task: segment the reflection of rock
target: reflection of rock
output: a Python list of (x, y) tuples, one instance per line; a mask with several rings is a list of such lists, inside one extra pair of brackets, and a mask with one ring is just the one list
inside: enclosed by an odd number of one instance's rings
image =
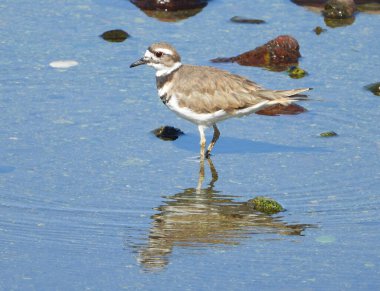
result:
[(204, 246), (208, 247), (226, 245), (239, 245), (244, 238), (253, 234), (263, 234), (270, 233), (284, 235), (301, 235), (304, 230), (313, 225), (299, 224), (287, 224), (278, 217), (274, 217), (254, 210), (250, 202), (241, 202), (235, 201), (236, 197), (222, 194), (214, 189), (214, 184), (218, 177), (215, 169), (208, 159), (213, 178), (208, 187), (204, 188), (201, 187), (204, 175), (203, 163), (201, 163), (199, 182), (197, 188), (189, 188), (177, 194), (167, 197), (163, 205), (157, 208), (158, 213), (152, 216), (153, 220), (146, 244), (138, 250), (139, 255), (138, 259), (141, 265), (147, 270), (159, 270), (167, 265), (174, 247), (199, 247)]
[(246, 52), (235, 57), (223, 58), (217, 58), (210, 61), (215, 62), (236, 62), (241, 65), (248, 66), (252, 66), (265, 67), (274, 71), (284, 71), (289, 67), (298, 64), (298, 60), (301, 55), (299, 51), (299, 45), (296, 39), (288, 35), (281, 35), (263, 45), (252, 50)]
[(330, 27), (333, 28), (345, 26), (351, 25), (354, 23), (355, 19), (354, 15), (353, 17), (340, 19), (324, 18), (325, 24)]
[(276, 104), (278, 105), (271, 106), (256, 112), (256, 114), (263, 115), (273, 116), (280, 115), (294, 115), (302, 113), (307, 112), (307, 109), (297, 104), (291, 104), (286, 106), (281, 104)]
[(141, 9), (152, 10), (172, 11), (185, 10), (200, 8), (206, 7), (208, 0), (132, 0), (130, 1)]
[(130, 0), (131, 2), (143, 11), (147, 16), (156, 18), (161, 21), (172, 22), (179, 21), (193, 16), (201, 11), (207, 4), (209, 0)]

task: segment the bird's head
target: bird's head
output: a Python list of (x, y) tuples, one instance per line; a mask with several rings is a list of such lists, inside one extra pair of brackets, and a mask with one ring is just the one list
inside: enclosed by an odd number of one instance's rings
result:
[(157, 71), (156, 75), (160, 76), (168, 74), (174, 70), (181, 66), (181, 60), (180, 56), (174, 47), (168, 44), (163, 42), (158, 42), (160, 43), (155, 43), (149, 46), (144, 55), (144, 56), (130, 65), (131, 68), (134, 67), (145, 64), (154, 67)]

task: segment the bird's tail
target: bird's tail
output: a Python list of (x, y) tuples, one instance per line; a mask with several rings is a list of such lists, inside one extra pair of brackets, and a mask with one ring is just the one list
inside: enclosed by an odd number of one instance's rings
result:
[(311, 88), (298, 88), (300, 89), (284, 90), (260, 90), (260, 96), (268, 100), (270, 100), (267, 105), (273, 105), (277, 104), (288, 105), (292, 103), (297, 101), (301, 101), (310, 100), (307, 95), (303, 94), (299, 94), (313, 89)]

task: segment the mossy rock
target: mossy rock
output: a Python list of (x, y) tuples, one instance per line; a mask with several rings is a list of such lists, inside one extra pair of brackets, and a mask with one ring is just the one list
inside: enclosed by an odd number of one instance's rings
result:
[(284, 208), (276, 201), (270, 198), (261, 196), (258, 196), (252, 199), (251, 199), (247, 202), (250, 207), (257, 211), (262, 212), (266, 214), (275, 214), (279, 212), (284, 211)]
[(378, 82), (376, 83), (370, 84), (366, 86), (365, 85), (365, 89), (366, 89), (372, 92), (374, 95), (379, 96), (380, 96), (380, 82)]
[(314, 31), (316, 35), (320, 35), (322, 33), (327, 31), (327, 29), (325, 29), (319, 26), (318, 26), (316, 27), (315, 27), (313, 31)]
[(339, 135), (335, 132), (333, 131), (330, 131), (326, 132), (320, 133), (320, 136), (323, 137), (334, 137)]
[(176, 140), (179, 136), (184, 135), (184, 134), (180, 129), (172, 127), (173, 126), (162, 126), (158, 128), (153, 130), (152, 133), (157, 137), (163, 140), (168, 141), (172, 141)]
[(293, 66), (289, 68), (288, 71), (287, 70), (289, 76), (294, 79), (299, 79), (305, 77), (307, 74), (308, 73), (304, 70), (296, 66)]
[(117, 29), (113, 30), (107, 31), (100, 35), (104, 40), (111, 42), (122, 42), (126, 40), (129, 36), (130, 35), (126, 32), (120, 29)]

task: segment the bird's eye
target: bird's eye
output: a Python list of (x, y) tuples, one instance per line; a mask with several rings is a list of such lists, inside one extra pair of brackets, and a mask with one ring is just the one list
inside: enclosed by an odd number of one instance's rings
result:
[(159, 52), (155, 52), (155, 56), (159, 58), (163, 55), (163, 53), (158, 51)]

